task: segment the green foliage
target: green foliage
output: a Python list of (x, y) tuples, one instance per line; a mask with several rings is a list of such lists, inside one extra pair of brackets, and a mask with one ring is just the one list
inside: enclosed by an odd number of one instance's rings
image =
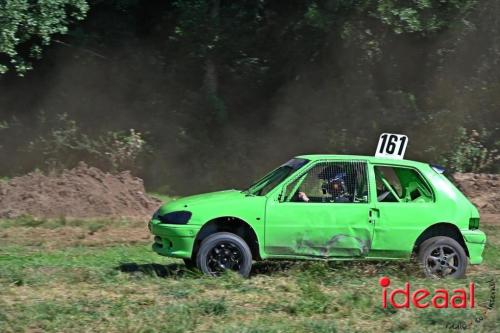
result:
[[(120, 170), (133, 169), (137, 159), (146, 149), (146, 143), (140, 132), (130, 129), (129, 133), (108, 131), (107, 133), (96, 138), (92, 137), (79, 128), (75, 120), (70, 119), (67, 114), (57, 115), (55, 120), (51, 121), (51, 130), (49, 134), (45, 136), (40, 136), (29, 142), (28, 151), (34, 153), (42, 154), (44, 163), (51, 169), (55, 170), (70, 167), (79, 159), (90, 161), (98, 165), (102, 165), (106, 168), (115, 171)], [(48, 121), (41, 117), (40, 119), (42, 123)], [(59, 158), (64, 155), (65, 159)]]
[[(199, 42), (206, 43), (210, 40), (212, 36), (208, 36), (199, 32), (203, 31), (210, 24), (209, 21), (210, 1), (202, 0), (181, 0), (173, 2), (178, 11), (179, 11), (178, 24), (175, 28), (175, 34), (180, 38), (189, 38), (195, 42)], [(209, 48), (214, 46), (210, 45)]]
[(322, 30), (326, 30), (331, 26), (332, 22), (331, 17), (324, 12), (320, 10), (316, 2), (313, 2), (307, 9), (304, 15), (305, 21), (310, 25), (315, 28)]
[(381, 0), (377, 2), (376, 9), (370, 11), (370, 14), (377, 18), (390, 27), (395, 33), (400, 34), (405, 32), (412, 33), (431, 33), (436, 32), (456, 22), (457, 17), (461, 17), (471, 9), (477, 2), (476, 0), (421, 0), (411, 1)]
[(35, 1), (23, 0), (5, 0), (0, 2), (0, 56), (5, 56), (4, 60), (0, 60), (0, 75), (6, 72), (10, 69), (15, 69), (19, 75), (22, 75), (32, 68), (31, 60), (40, 58), (42, 54), (42, 48), (50, 44), (55, 35), (60, 35), (68, 33), (68, 26), (74, 21), (82, 20), (85, 16), (89, 8), (88, 4), (86, 0), (39, 0)]
[(458, 129), (458, 134), (453, 143), (453, 147), (455, 147), (443, 161), (446, 164), (451, 166), (455, 171), (462, 172), (477, 172), (492, 171), (492, 169), (500, 160), (500, 155), (497, 149), (487, 149), (481, 141), (481, 139), (488, 136), (484, 129), (481, 134), (475, 130), (468, 131), (462, 127)]
[(358, 15), (368, 16), (376, 19), (388, 27), (396, 34), (411, 33), (434, 33), (458, 22), (457, 18), (463, 18), (477, 2), (477, 0), (420, 0), (410, 1), (382, 0), (374, 1), (370, 0), (356, 1), (351, 1), (346, 1), (322, 2), (321, 6), (315, 1), (311, 1), (306, 10), (304, 15), (306, 22), (317, 29), (326, 30), (330, 29), (339, 21), (344, 22), (348, 25), (352, 25), (360, 16), (353, 20), (346, 20), (345, 17), (350, 13), (357, 12)]
[[(132, 169), (136, 160), (145, 149), (146, 141), (142, 138), (142, 134), (130, 128), (129, 134), (126, 134), (118, 132), (108, 132), (108, 137), (101, 138), (101, 143), (97, 145), (97, 151), (101, 151), (100, 156), (107, 156), (111, 165), (114, 170), (123, 169)], [(105, 154), (101, 154), (103, 150)]]
[[(478, 140), (490, 152), (497, 148), (500, 70), (496, 60), (500, 58), (500, 2), (464, 0), (389, 0), (287, 1), (236, 1), (193, 0), (159, 1), (89, 1), (93, 15), (83, 23), (78, 23), (58, 45), (51, 46), (51, 59), (30, 74), (30, 81), (4, 74), (0, 82), (0, 155), (10, 157), (0, 160), (0, 174), (11, 176), (36, 169), (61, 168), (83, 160), (104, 169), (133, 169), (151, 188), (163, 193), (187, 194), (229, 187), (244, 187), (273, 167), (294, 155), (310, 152), (336, 152), (372, 155), (376, 141), (381, 132), (402, 132), (411, 137), (406, 158), (432, 162), (443, 161), (450, 170), (456, 162), (461, 170), (481, 169), (490, 172), (498, 170), (497, 161), (482, 157), (480, 146), (474, 153), (461, 150), (457, 156), (468, 156), (457, 161), (455, 144), (465, 144), (457, 127), (485, 129), (487, 136)], [(82, 1), (11, 1), (0, 2), (11, 9), (0, 12), (0, 45), (12, 45), (15, 55), (0, 54), (0, 63), (16, 72), (12, 57), (21, 57), (26, 64), (39, 52), (46, 49), (37, 33), (46, 34), (51, 42), (75, 20), (71, 13), (85, 14)], [(36, 12), (50, 5), (58, 8), (52, 14), (32, 20)], [(46, 120), (36, 118), (41, 109), (49, 112)], [(32, 22), (30, 33), (23, 31), (26, 19)], [(69, 114), (66, 121), (52, 120), (63, 113)], [(12, 33), (28, 37), (11, 39)], [(477, 166), (465, 166), (475, 158)], [(147, 146), (143, 141), (147, 132)]]

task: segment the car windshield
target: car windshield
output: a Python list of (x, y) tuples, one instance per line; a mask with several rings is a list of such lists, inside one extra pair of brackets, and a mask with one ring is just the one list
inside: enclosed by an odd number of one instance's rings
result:
[(261, 196), (266, 194), (275, 187), (296, 171), (305, 165), (309, 160), (297, 158), (294, 158), (269, 173), (261, 179), (252, 185), (246, 190), (244, 192), (252, 195), (256, 195)]

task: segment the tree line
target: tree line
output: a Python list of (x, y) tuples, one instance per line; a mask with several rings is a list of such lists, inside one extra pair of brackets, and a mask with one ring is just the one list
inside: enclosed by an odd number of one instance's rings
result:
[(71, 167), (81, 159), (108, 170), (131, 169), (143, 178), (151, 189), (182, 194), (248, 184), (264, 172), (294, 155), (305, 153), (373, 154), (378, 136), (382, 132), (405, 133), (410, 139), (406, 157), (441, 164), (454, 171), (498, 172), (500, 77), (498, 62), (500, 54), (500, 4), (493, 0), (430, 0), (398, 1), (394, 0), (260, 1), (187, 0), (163, 1), (6, 0), (0, 2), (0, 152), (0, 174), (10, 176), (36, 169), (49, 170)]

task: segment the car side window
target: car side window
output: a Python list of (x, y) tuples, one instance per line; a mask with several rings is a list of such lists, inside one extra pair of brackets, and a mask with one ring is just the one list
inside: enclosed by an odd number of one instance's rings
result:
[(302, 182), (306, 175), (302, 175), (287, 185), (284, 194), (284, 200), (282, 201), (292, 201), (292, 199), (298, 192), (297, 193), (298, 188)]
[(377, 191), (377, 200), (380, 202), (433, 202), (433, 194), (431, 190), (418, 172), (412, 168), (381, 166), (376, 166), (375, 168)]
[(305, 203), (309, 202), (324, 203), (368, 203), (368, 197), (367, 166), (365, 162), (359, 161), (341, 161), (337, 162), (322, 162), (317, 164), (286, 186), (285, 190), (284, 201)]
[(399, 202), (399, 199), (397, 197), (396, 192), (393, 191), (388, 181), (383, 182), (383, 177), (380, 172), (378, 172), (377, 168), (375, 169), (376, 173), (376, 181), (377, 201), (380, 202)]
[(402, 194), (402, 188), (400, 180), (396, 174), (395, 170), (394, 169), (396, 168), (391, 167), (379, 166), (381, 167), (376, 167), (376, 170), (380, 172), (381, 176), (388, 182), (391, 188), (392, 188), (399, 198), (401, 198)]

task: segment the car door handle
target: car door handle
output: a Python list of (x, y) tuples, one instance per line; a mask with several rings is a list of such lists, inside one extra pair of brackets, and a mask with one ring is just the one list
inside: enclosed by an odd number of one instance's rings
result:
[(369, 212), (369, 223), (375, 223), (376, 219), (374, 218), (379, 217), (380, 213), (379, 209), (375, 208), (371, 208)]

